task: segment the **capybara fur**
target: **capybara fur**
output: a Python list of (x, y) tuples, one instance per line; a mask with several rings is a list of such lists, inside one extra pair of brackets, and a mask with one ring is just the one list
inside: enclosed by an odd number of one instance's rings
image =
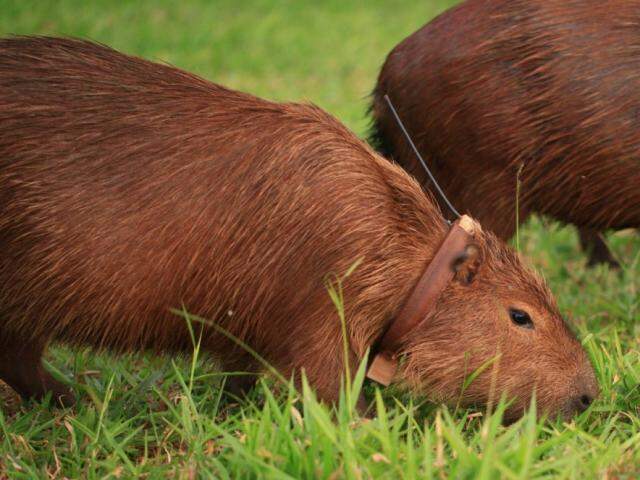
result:
[[(343, 283), (352, 372), (390, 325), (447, 231), (438, 207), (406, 172), (379, 156), (331, 116), (311, 105), (270, 102), (224, 88), (178, 69), (127, 56), (103, 46), (79, 40), (19, 37), (0, 41), (0, 367), (0, 377), (26, 397), (40, 397), (49, 390), (65, 404), (73, 396), (41, 367), (41, 355), (50, 341), (122, 351), (190, 352), (193, 348), (186, 322), (171, 310), (181, 307), (220, 326), (203, 331), (202, 346), (229, 371), (260, 372), (259, 362), (220, 330), (239, 338), (286, 376), (305, 374), (321, 400), (331, 403), (338, 398), (343, 366), (341, 323), (327, 290), (327, 279), (358, 267)], [(593, 371), (585, 352), (565, 324), (544, 281), (523, 266), (517, 254), (491, 234), (479, 232), (476, 239), (479, 257), (466, 260), (421, 329), (406, 339), (399, 382), (436, 400), (481, 404), (504, 393), (515, 399), (508, 415), (518, 416), (527, 405), (535, 388), (540, 410), (567, 416), (584, 409), (598, 391)], [(464, 378), (493, 358), (495, 363), (461, 393)], [(515, 325), (512, 309), (529, 313), (532, 324)]]
[[(439, 16), (395, 47), (387, 58), (378, 79), (372, 109), (375, 124), (372, 139), (384, 153), (402, 165), (427, 186), (427, 179), (404, 140), (382, 96), (388, 94), (422, 154), (426, 157), (441, 185), (458, 209), (470, 212), (487, 228), (506, 240), (516, 229), (516, 204), (523, 222), (533, 211), (578, 226), (582, 244), (592, 251), (592, 260), (616, 264), (599, 234), (607, 229), (640, 228), (640, 75), (640, 55), (636, 47), (640, 42), (640, 0), (469, 0)], [(519, 200), (516, 200), (518, 172), (521, 168)]]

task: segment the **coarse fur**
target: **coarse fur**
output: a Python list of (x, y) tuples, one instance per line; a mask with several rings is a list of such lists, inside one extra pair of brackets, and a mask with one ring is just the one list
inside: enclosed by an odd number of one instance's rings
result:
[[(372, 142), (426, 185), (428, 181), (389, 112), (382, 96), (389, 95), (421, 152), (425, 156), (446, 193), (459, 210), (470, 212), (485, 226), (505, 240), (513, 235), (516, 225), (516, 204), (523, 222), (533, 211), (578, 226), (583, 246), (594, 249), (593, 259), (615, 263), (598, 234), (607, 229), (640, 228), (640, 143), (637, 114), (640, 107), (640, 54), (640, 0), (469, 0), (439, 16), (395, 47), (383, 65), (374, 94)], [(521, 168), (519, 200), (516, 200), (518, 172)]]
[[(221, 87), (175, 68), (131, 57), (88, 41), (33, 37), (0, 40), (0, 339), (0, 376), (24, 395), (38, 397), (50, 390), (64, 403), (72, 396), (41, 367), (40, 356), (50, 341), (121, 351), (150, 350), (169, 353), (192, 350), (184, 319), (170, 312), (183, 305), (189, 312), (212, 321), (246, 343), (286, 376), (303, 371), (322, 400), (337, 401), (343, 367), (341, 325), (326, 289), (327, 277), (344, 274), (357, 261), (361, 262), (343, 284), (352, 371), (392, 321), (446, 233), (446, 225), (437, 206), (405, 171), (380, 157), (331, 116), (311, 105), (274, 103)], [(580, 408), (576, 399), (595, 396), (597, 388), (592, 368), (581, 346), (566, 327), (544, 282), (525, 268), (515, 253), (492, 235), (481, 233), (476, 240), (483, 259), (473, 281), (454, 280), (431, 315), (430, 325), (407, 341), (406, 384), (444, 401), (457, 401), (464, 376), (499, 352), (510, 360), (499, 364), (498, 391), (517, 398), (510, 412), (517, 416), (528, 403), (534, 386), (542, 393), (542, 410), (569, 415)], [(260, 368), (252, 356), (212, 328), (204, 328), (202, 346), (231, 371), (257, 372)], [(486, 404), (492, 380), (487, 371), (474, 382), (462, 400)], [(527, 331), (512, 324), (506, 311), (515, 304), (535, 315), (536, 329)]]

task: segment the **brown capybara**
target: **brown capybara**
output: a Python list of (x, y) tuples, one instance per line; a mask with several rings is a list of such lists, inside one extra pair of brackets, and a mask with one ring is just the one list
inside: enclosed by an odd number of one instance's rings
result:
[[(592, 250), (592, 263), (599, 261), (616, 264), (599, 234), (607, 229), (640, 228), (640, 85), (638, 44), (640, 40), (640, 0), (468, 0), (432, 21), (396, 46), (387, 58), (378, 79), (372, 109), (374, 121), (372, 140), (386, 156), (393, 158), (428, 186), (427, 179), (398, 129), (382, 96), (388, 94), (422, 154), (426, 157), (440, 183), (458, 209), (470, 212), (486, 227), (505, 240), (514, 234), (517, 202), (521, 222), (535, 212), (578, 226), (583, 244)], [(516, 202), (518, 172), (520, 168), (520, 194)]]
[[(0, 40), (0, 368), (0, 377), (26, 397), (41, 397), (49, 390), (65, 404), (72, 395), (41, 367), (41, 355), (50, 341), (123, 351), (189, 352), (193, 346), (184, 320), (170, 311), (178, 306), (210, 320), (245, 343), (287, 376), (303, 370), (320, 398), (329, 402), (337, 400), (343, 366), (341, 323), (325, 286), (328, 277), (345, 273), (359, 260), (360, 264), (343, 284), (352, 371), (384, 332), (412, 290), (448, 229), (436, 205), (407, 173), (376, 154), (335, 119), (312, 105), (273, 103), (227, 89), (172, 67), (121, 54), (104, 46), (78, 40), (22, 37)], [(419, 331), (414, 331), (402, 346), (406, 357), (397, 380), (437, 400), (482, 404), (504, 392), (515, 399), (509, 415), (517, 416), (527, 404), (535, 388), (541, 410), (567, 416), (586, 408), (598, 391), (591, 364), (581, 346), (567, 328), (545, 283), (522, 265), (517, 254), (490, 233), (477, 232), (475, 258), (460, 258), (455, 276)], [(229, 371), (258, 372), (259, 363), (216, 328), (205, 329), (202, 346)], [(487, 369), (461, 394), (465, 377), (494, 357), (496, 368)]]

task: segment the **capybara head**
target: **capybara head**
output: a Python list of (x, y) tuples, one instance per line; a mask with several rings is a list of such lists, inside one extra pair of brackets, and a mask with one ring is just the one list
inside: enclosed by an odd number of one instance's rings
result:
[[(435, 399), (467, 405), (497, 402), (503, 392), (512, 403), (506, 413), (507, 420), (518, 418), (529, 405), (535, 390), (539, 413), (567, 418), (586, 409), (598, 394), (598, 387), (592, 366), (582, 347), (565, 323), (548, 288), (542, 278), (524, 266), (517, 253), (489, 232), (478, 232), (475, 243), (467, 247), (467, 253), (454, 265), (455, 277), (428, 316), (422, 328), (415, 332), (407, 346), (403, 377), (411, 388), (425, 391)], [(462, 385), (475, 372), (480, 374), (463, 390)]]

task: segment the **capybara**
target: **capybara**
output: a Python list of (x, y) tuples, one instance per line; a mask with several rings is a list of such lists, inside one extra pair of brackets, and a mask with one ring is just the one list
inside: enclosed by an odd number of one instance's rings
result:
[[(380, 156), (329, 115), (315, 106), (267, 101), (227, 89), (177, 69), (124, 55), (104, 46), (80, 40), (20, 37), (0, 40), (0, 377), (26, 397), (42, 397), (48, 390), (64, 404), (74, 398), (41, 367), (42, 352), (50, 341), (121, 351), (149, 350), (170, 353), (193, 350), (185, 320), (171, 311), (182, 307), (219, 325), (204, 329), (201, 346), (230, 371), (258, 372), (261, 364), (228, 335), (238, 338), (286, 376), (304, 372), (319, 398), (330, 403), (338, 398), (343, 366), (341, 323), (327, 290), (327, 280), (357, 267), (342, 284), (352, 371), (379, 339), (412, 290), (448, 229), (436, 204), (408, 174)], [(545, 283), (523, 266), (517, 254), (492, 234), (479, 230), (474, 240), (476, 255), (461, 256), (455, 275), (421, 329), (410, 333), (403, 346), (404, 359), (397, 381), (436, 400), (481, 404), (504, 393), (515, 399), (508, 415), (519, 416), (535, 388), (541, 410), (566, 416), (585, 409), (598, 392), (594, 373), (584, 350), (566, 326)], [(491, 360), (495, 362), (462, 392), (463, 379)]]
[[(533, 211), (578, 226), (582, 244), (592, 251), (591, 262), (616, 263), (599, 234), (607, 229), (640, 228), (640, 134), (638, 116), (640, 109), (640, 56), (636, 50), (640, 39), (640, 0), (469, 0), (439, 16), (396, 46), (387, 58), (377, 81), (372, 109), (374, 121), (372, 140), (385, 155), (393, 158), (428, 187), (428, 182), (398, 129), (382, 97), (388, 94), (418, 146), (453, 203), (460, 209), (471, 213), (486, 227), (505, 240), (512, 236), (516, 227), (516, 204), (523, 222)], [(517, 194), (518, 170), (520, 174), (519, 199)]]

